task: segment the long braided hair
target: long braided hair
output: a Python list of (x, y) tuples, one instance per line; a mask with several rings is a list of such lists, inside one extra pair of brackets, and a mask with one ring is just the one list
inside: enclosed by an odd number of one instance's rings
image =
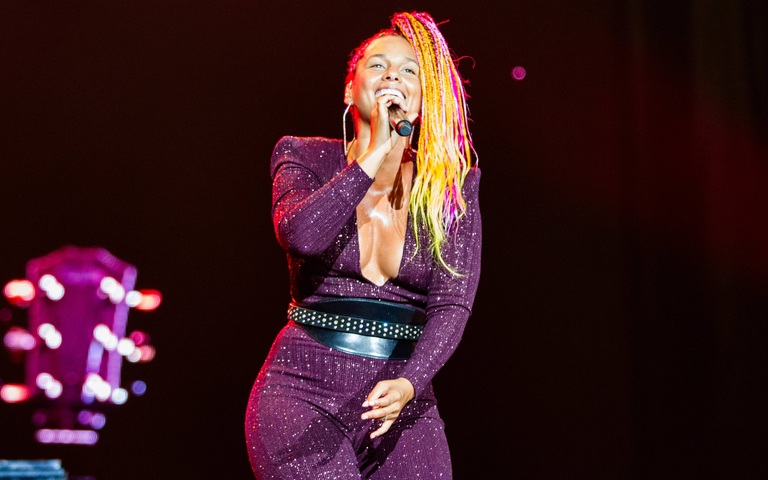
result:
[(423, 225), (428, 233), (430, 253), (437, 262), (455, 275), (461, 275), (443, 260), (441, 249), (450, 234), (456, 231), (461, 218), (466, 212), (466, 203), (461, 193), (464, 181), (471, 167), (472, 156), (477, 157), (473, 147), (468, 125), (468, 113), (464, 83), (456, 67), (456, 62), (435, 22), (427, 12), (403, 12), (393, 15), (390, 28), (379, 32), (365, 41), (353, 51), (348, 65), (347, 82), (353, 79), (358, 63), (370, 43), (378, 38), (392, 35), (405, 37), (415, 51), (419, 65), (422, 99), (420, 129), (416, 159), (416, 174), (410, 196), (409, 211), (412, 217), (418, 249), (419, 230)]

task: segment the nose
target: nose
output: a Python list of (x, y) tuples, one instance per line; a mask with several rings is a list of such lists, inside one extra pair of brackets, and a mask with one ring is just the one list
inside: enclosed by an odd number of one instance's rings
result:
[(390, 66), (384, 73), (384, 77), (383, 75), (384, 80), (393, 81), (400, 81), (400, 76), (398, 70), (394, 66)]

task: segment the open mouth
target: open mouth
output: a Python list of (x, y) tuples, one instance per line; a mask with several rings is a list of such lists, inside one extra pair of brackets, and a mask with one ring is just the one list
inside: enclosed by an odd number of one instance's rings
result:
[(378, 90), (375, 93), (375, 98), (378, 98), (384, 95), (391, 95), (396, 96), (404, 100), (405, 100), (403, 93), (395, 89), (386, 88)]

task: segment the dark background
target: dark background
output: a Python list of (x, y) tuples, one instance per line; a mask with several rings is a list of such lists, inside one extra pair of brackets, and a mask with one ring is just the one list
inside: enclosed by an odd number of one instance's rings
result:
[[(155, 313), (131, 312), (129, 327), (148, 330), (159, 353), (152, 364), (124, 367), (125, 377), (146, 379), (149, 392), (112, 412), (95, 448), (35, 445), (26, 405), (0, 405), (0, 458), (62, 458), (69, 473), (101, 479), (250, 478), (242, 425), (248, 392), (272, 340), (283, 323), (288, 296), (286, 264), (271, 231), (268, 165), (272, 147), (283, 134), (340, 137), (345, 60), (358, 42), (385, 26), (394, 10), (426, 10), (433, 13), (455, 53), (473, 57), (459, 63), (469, 90), (475, 144), (480, 156), (485, 237), (482, 280), (473, 315), (460, 348), (435, 380), (452, 450), (456, 478), (565, 479), (679, 479), (768, 478), (768, 369), (768, 224), (768, 5), (764, 0), (506, 1), (353, 2), (235, 1), (1, 1), (0, 8), (0, 283), (24, 276), (25, 262), (68, 244), (103, 247), (139, 268), (138, 287), (161, 289), (165, 302)], [(509, 76), (516, 64), (529, 71), (521, 83)], [(24, 324), (26, 312), (14, 309), (11, 323)]]

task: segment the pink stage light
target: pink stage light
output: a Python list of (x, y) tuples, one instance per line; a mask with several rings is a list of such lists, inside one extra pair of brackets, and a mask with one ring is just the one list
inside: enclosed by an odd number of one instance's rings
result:
[(155, 357), (156, 351), (154, 347), (150, 345), (144, 345), (137, 348), (141, 352), (139, 362), (146, 363), (152, 361)]
[(520, 81), (524, 79), (527, 73), (525, 68), (521, 66), (515, 66), (511, 71), (511, 75), (514, 80)]
[(134, 342), (135, 346), (139, 346), (147, 344), (150, 342), (150, 338), (144, 331), (137, 330), (130, 333), (128, 338)]
[(34, 336), (25, 330), (19, 327), (13, 326), (6, 333), (4, 337), (4, 344), (9, 350), (14, 352), (19, 351), (31, 351), (36, 345), (36, 341)]
[(98, 433), (91, 430), (48, 429), (41, 429), (36, 432), (35, 436), (37, 441), (44, 444), (68, 444), (95, 445), (98, 440)]

